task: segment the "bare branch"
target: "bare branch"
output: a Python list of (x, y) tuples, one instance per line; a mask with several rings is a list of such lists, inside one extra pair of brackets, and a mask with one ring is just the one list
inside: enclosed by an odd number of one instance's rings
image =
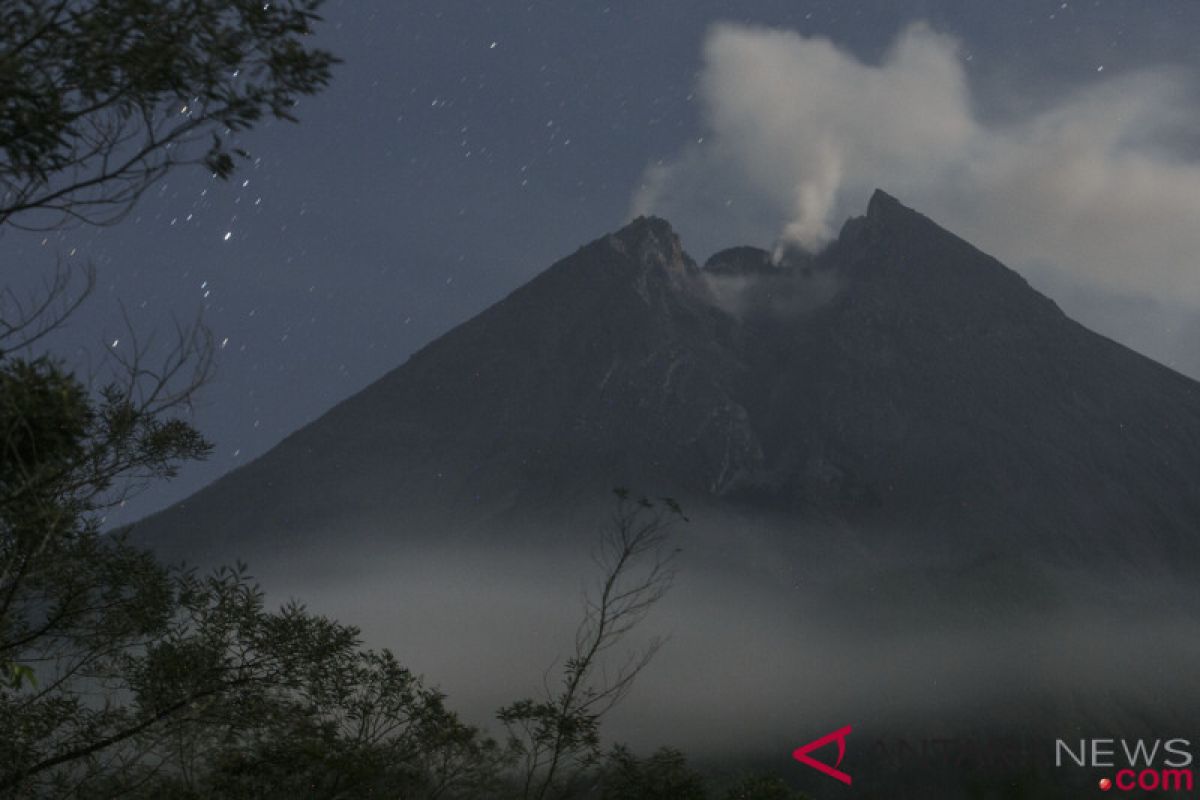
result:
[(22, 351), (63, 326), (67, 320), (81, 305), (95, 288), (96, 270), (90, 263), (82, 266), (67, 265), (60, 258), (54, 271), (43, 279), (40, 289), (23, 296), (10, 286), (0, 290), (0, 355)]
[(611, 673), (606, 665), (606, 655), (626, 638), (668, 591), (675, 577), (674, 562), (677, 550), (669, 547), (670, 529), (677, 520), (685, 518), (675, 501), (664, 500), (661, 506), (642, 498), (632, 502), (625, 491), (617, 490), (618, 502), (610, 524), (591, 556), (603, 574), (594, 591), (584, 596), (583, 616), (574, 636), (574, 654), (564, 663), (561, 686), (556, 692), (547, 685), (544, 701), (526, 700), (501, 709), (498, 716), (509, 730), (511, 744), (521, 764), (522, 797), (540, 800), (563, 792), (581, 773), (598, 761), (600, 749), (599, 721), (628, 694), (640, 672), (647, 667), (664, 642), (658, 637), (628, 655)]

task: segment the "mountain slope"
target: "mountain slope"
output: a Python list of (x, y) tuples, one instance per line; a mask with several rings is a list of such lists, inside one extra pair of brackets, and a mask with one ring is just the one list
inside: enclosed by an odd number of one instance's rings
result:
[(666, 222), (646, 217), (583, 247), (258, 459), (140, 526), (140, 533), (181, 552), (263, 550), (331, 535), (354, 537), (356, 525), (387, 521), (399, 537), (435, 536), (440, 525), (475, 526), (569, 508), (621, 483), (679, 496), (693, 508), (716, 508), (838, 526), (931, 552), (1033, 551), (1058, 562), (1141, 558), (1183, 564), (1198, 555), (1194, 525), (1200, 518), (1200, 385), (1077, 325), (1011, 270), (882, 192), (876, 192), (864, 217), (848, 220), (837, 240), (817, 256), (792, 251), (775, 265), (765, 251), (742, 247), (716, 254), (703, 268), (691, 260)]

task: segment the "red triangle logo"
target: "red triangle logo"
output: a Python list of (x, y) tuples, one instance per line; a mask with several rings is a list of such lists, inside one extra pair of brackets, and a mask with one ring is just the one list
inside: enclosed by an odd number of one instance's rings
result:
[[(823, 773), (847, 785), (851, 785), (852, 777), (836, 768), (841, 764), (846, 752), (846, 738), (851, 732), (851, 726), (847, 726), (795, 749), (792, 754), (794, 759)], [(834, 742), (838, 745), (838, 755), (836, 763), (832, 766), (814, 759), (807, 754)]]

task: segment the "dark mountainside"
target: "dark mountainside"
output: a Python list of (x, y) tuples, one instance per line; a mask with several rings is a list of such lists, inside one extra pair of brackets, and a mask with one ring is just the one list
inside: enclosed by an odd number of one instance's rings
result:
[(817, 257), (791, 251), (775, 266), (765, 251), (744, 247), (723, 251), (698, 267), (665, 221), (645, 217), (580, 249), (259, 458), (138, 528), (170, 554), (252, 554), (301, 547), (335, 524), (339, 537), (353, 537), (356, 522), (387, 520), (396, 540), (437, 537), (439, 524), (502, 526), (587, 504), (618, 484), (678, 497), (699, 516), (708, 508), (773, 515), (866, 536), (867, 545), (961, 557), (1020, 552), (1053, 563), (1195, 563), (1200, 515), (1200, 385), (1081, 327), (1013, 272), (883, 192), (875, 192), (865, 216), (847, 221), (837, 240)]

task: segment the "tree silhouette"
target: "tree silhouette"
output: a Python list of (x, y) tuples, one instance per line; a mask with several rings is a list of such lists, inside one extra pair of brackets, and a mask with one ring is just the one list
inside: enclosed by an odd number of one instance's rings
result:
[(179, 165), (198, 164), (222, 179), (232, 174), (240, 151), (233, 138), (268, 117), (290, 121), (299, 98), (325, 88), (336, 60), (329, 52), (312, 46), (310, 38), (320, 0), (12, 0), (0, 6), (0, 223), (41, 230), (74, 221), (105, 225), (118, 221), (149, 186)]

